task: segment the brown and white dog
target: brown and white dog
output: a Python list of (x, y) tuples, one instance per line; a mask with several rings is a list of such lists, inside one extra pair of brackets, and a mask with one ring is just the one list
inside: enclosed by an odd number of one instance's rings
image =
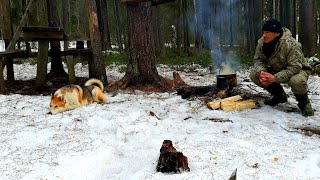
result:
[(50, 108), (50, 112), (51, 114), (55, 114), (80, 107), (94, 102), (103, 103), (105, 103), (107, 98), (105, 94), (103, 92), (104, 87), (102, 82), (100, 80), (96, 79), (89, 79), (85, 84), (84, 86), (74, 85), (69, 85), (59, 88), (52, 96), (51, 94)]

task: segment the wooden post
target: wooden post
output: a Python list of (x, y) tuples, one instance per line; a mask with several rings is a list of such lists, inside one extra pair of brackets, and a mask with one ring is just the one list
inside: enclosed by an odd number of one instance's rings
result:
[(0, 63), (0, 68), (1, 72), (0, 75), (0, 91), (3, 92), (5, 91), (5, 83), (3, 73), (4, 64), (3, 66), (4, 62), (2, 57)]
[[(68, 74), (69, 78), (69, 82), (72, 84), (74, 84), (76, 80), (74, 67), (74, 63), (75, 59), (77, 56), (73, 56), (72, 58), (67, 56), (66, 55), (67, 62)], [(79, 55), (78, 56), (79, 58)]]
[(39, 40), (38, 56), (36, 81), (36, 84), (37, 88), (41, 88), (45, 86), (46, 84), (47, 67), (48, 59), (48, 51), (49, 41), (47, 40)]

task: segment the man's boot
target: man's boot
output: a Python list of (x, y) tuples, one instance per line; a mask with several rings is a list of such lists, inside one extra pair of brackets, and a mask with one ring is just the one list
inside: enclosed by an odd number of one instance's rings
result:
[(274, 106), (280, 103), (284, 103), (287, 102), (287, 96), (283, 89), (283, 87), (278, 83), (276, 83), (274, 82), (265, 89), (270, 93), (271, 93), (272, 97), (271, 98), (264, 101), (265, 104), (267, 105)]
[(296, 99), (298, 102), (298, 107), (301, 109), (303, 117), (304, 116), (312, 116), (314, 115), (314, 111), (312, 107), (309, 99), (307, 94), (303, 94), (301, 95), (295, 94)]

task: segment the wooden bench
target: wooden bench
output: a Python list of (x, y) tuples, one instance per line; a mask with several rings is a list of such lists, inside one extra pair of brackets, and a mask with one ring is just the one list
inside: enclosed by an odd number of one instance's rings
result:
[[(63, 31), (63, 29), (55, 27), (22, 27), (22, 35), (20, 39), (25, 42), (34, 41), (38, 41), (38, 52), (32, 52), (29, 50), (19, 50), (19, 49), (2, 52), (0, 52), (0, 61), (4, 58), (22, 58), (37, 57), (37, 65), (36, 86), (41, 87), (46, 85), (47, 66), (48, 60), (48, 56), (58, 55), (61, 56), (72, 56), (72, 58), (67, 58), (67, 63), (69, 79), (70, 83), (74, 83), (76, 78), (75, 79), (74, 61), (80, 58), (88, 61), (89, 67), (89, 74), (92, 73), (90, 68), (92, 52), (91, 48), (81, 49), (66, 49), (62, 51), (57, 51), (53, 52), (48, 49), (49, 41), (54, 41), (71, 40), (67, 38)], [(0, 85), (0, 89), (2, 92), (5, 88), (5, 85), (1, 83)], [(2, 66), (0, 78), (2, 78), (2, 82), (4, 82), (3, 77), (3, 68)], [(3, 67), (3, 61), (0, 62)], [(88, 43), (88, 47), (90, 47), (90, 43)]]

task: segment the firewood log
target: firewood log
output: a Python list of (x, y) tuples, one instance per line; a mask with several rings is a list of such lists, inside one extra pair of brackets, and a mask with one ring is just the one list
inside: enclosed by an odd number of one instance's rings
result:
[(221, 102), (221, 109), (224, 111), (239, 111), (243, 110), (248, 109), (256, 108), (256, 102), (252, 100), (244, 100), (242, 101), (234, 101), (236, 102), (229, 101)]
[(229, 102), (227, 101), (231, 102), (230, 101), (232, 102), (237, 101), (243, 98), (239, 95), (235, 95), (237, 96), (232, 96), (227, 98), (216, 100), (212, 102), (208, 102), (207, 105), (209, 108), (214, 110), (220, 108), (221, 101), (222, 102)]

